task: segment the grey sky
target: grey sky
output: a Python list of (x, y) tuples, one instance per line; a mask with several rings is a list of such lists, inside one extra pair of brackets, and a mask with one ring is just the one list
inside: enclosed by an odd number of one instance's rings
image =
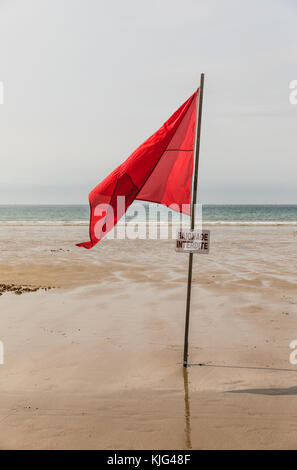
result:
[(0, 0), (0, 79), (4, 84), (4, 104), (0, 106), (0, 203), (86, 203), (88, 192), (164, 122), (198, 85), (201, 71), (206, 73), (205, 100), (202, 132), (199, 200), (206, 203), (297, 203), (297, 107), (289, 103), (289, 82), (297, 78), (297, 2), (293, 0), (182, 0), (105, 0)]

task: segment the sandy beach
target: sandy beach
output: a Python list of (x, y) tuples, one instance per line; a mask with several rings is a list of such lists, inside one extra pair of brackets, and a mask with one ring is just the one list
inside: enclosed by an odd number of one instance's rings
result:
[(190, 328), (189, 366), (186, 376), (181, 365), (183, 346), (187, 269), (187, 255), (174, 252), (174, 242), (166, 240), (105, 240), (91, 251), (75, 247), (75, 243), (87, 239), (87, 226), (0, 227), (0, 284), (42, 289), (17, 295), (12, 291), (4, 291), (0, 297), (0, 339), (4, 345), (4, 364), (0, 366), (0, 448), (5, 449), (252, 449), (297, 449), (297, 367), (289, 362), (290, 342), (297, 338), (296, 250), (297, 236), (296, 226), (263, 226), (205, 227), (211, 229), (211, 246), (210, 255), (195, 255)]

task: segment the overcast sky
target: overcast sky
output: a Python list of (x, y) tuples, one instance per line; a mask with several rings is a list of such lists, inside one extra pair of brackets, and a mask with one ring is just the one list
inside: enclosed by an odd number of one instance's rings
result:
[(297, 106), (289, 103), (289, 82), (297, 79), (297, 0), (291, 0), (79, 0), (0, 0), (0, 80), (4, 85), (4, 102), (0, 107), (0, 203), (87, 203), (88, 192), (131, 153), (139, 144), (155, 131), (198, 86), (201, 72), (206, 74), (199, 182), (199, 201), (205, 203), (297, 203)]

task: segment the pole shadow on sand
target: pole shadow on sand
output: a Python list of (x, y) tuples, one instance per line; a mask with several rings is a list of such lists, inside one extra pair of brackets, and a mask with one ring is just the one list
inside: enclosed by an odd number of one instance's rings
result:
[(258, 389), (251, 389), (231, 390), (226, 393), (242, 394), (244, 393), (260, 395), (281, 396), (296, 395), (297, 395), (297, 388), (295, 385), (294, 387), (284, 388), (278, 388)]
[[(244, 393), (260, 395), (279, 396), (297, 395), (297, 385), (292, 387), (284, 388), (256, 388), (236, 390), (230, 390), (224, 393), (244, 394)], [(297, 373), (297, 370), (286, 368), (257, 367), (255, 366), (244, 366), (209, 364), (203, 364), (198, 363), (196, 364), (189, 364), (188, 367), (198, 366), (201, 367), (226, 368), (235, 369), (258, 370), (274, 371), (283, 372), (293, 372)]]

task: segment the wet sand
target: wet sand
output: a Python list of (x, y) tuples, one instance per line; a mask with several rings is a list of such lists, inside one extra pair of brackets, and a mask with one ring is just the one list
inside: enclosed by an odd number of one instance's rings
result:
[(3, 291), (0, 301), (0, 339), (4, 345), (4, 364), (0, 366), (0, 449), (79, 449), (86, 448), (109, 449), (192, 449), (297, 448), (297, 366), (289, 363), (290, 342), (297, 338), (296, 250), (297, 232), (295, 227), (211, 227), (211, 250), (209, 255), (196, 255), (194, 261), (193, 292), (190, 325), (190, 365), (185, 376), (181, 365), (183, 345), (187, 266), (187, 255), (174, 252), (174, 242), (162, 240), (105, 240), (92, 251), (75, 248), (74, 243), (87, 239), (87, 227), (20, 227), (0, 227), (0, 284), (37, 288), (54, 287), (49, 290), (40, 289), (15, 295), (13, 291)]

